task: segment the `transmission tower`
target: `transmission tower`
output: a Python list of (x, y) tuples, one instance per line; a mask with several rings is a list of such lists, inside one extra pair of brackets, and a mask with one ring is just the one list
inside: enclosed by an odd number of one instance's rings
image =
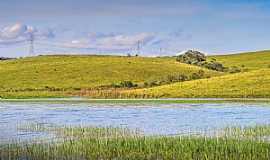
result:
[(140, 54), (141, 46), (141, 41), (138, 41), (137, 44), (137, 51), (136, 55), (138, 56)]
[(164, 49), (160, 47), (159, 51), (160, 53), (161, 55), (163, 51), (163, 50)]
[(30, 42), (29, 51), (29, 56), (34, 56), (34, 34), (32, 33), (30, 33), (29, 42)]

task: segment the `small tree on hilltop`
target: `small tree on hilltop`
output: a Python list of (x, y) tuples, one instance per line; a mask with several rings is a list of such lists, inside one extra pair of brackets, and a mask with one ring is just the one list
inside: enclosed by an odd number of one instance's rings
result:
[[(190, 50), (185, 53), (185, 54), (177, 56), (176, 61), (183, 63), (195, 65), (207, 68), (213, 70), (224, 72), (225, 71), (225, 67), (220, 63), (216, 61), (217, 60), (212, 58), (211, 62), (207, 61), (207, 57), (203, 53), (196, 51)], [(194, 77), (196, 77), (195, 75)]]
[(183, 55), (179, 55), (176, 60), (183, 63), (192, 64), (198, 64), (200, 62), (206, 61), (206, 57), (203, 53), (196, 51), (190, 50), (188, 51), (184, 54)]

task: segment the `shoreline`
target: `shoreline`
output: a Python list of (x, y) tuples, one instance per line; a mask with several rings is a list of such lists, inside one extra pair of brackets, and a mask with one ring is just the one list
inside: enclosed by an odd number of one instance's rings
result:
[(270, 103), (270, 98), (171, 98), (151, 99), (97, 99), (77, 98), (33, 98), (29, 99), (25, 98), (27, 99), (0, 99), (0, 103), (3, 102), (56, 102), (71, 103), (69, 102), (78, 103), (128, 103), (163, 103), (167, 104), (174, 103)]

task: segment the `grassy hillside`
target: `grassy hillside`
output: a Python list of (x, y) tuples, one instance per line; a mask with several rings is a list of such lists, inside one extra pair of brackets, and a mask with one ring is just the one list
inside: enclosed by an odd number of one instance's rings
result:
[[(154, 80), (170, 75), (179, 74), (191, 75), (193, 73), (203, 69), (198, 67), (185, 64), (181, 64), (172, 59), (164, 58), (125, 57), (115, 56), (39, 56), (37, 57), (27, 58), (5, 61), (0, 61), (0, 96), (7, 95), (17, 95), (20, 97), (24, 95), (27, 97), (32, 95), (36, 96), (49, 95), (53, 96), (57, 95), (61, 95), (61, 93), (47, 93), (52, 90), (59, 91), (68, 91), (93, 88), (97, 88), (101, 86), (111, 85), (113, 83), (118, 83), (122, 81), (131, 81), (135, 83), (142, 84), (147, 81)], [(215, 76), (223, 74), (220, 73), (204, 69), (205, 76)]]
[(270, 97), (270, 69), (261, 69), (258, 70), (242, 73), (233, 74), (205, 79), (191, 81), (178, 83), (167, 85), (146, 89), (140, 89), (132, 91), (125, 91), (124, 94), (130, 97), (164, 97), (168, 98), (168, 97), (172, 98), (185, 97), (214, 97), (212, 98), (218, 97), (231, 98), (236, 97), (240, 98), (245, 97)]
[[(5, 98), (25, 98), (48, 97), (83, 96), (87, 96), (101, 98), (117, 98), (124, 94), (124, 97), (207, 97), (270, 97), (270, 75), (270, 51), (255, 52), (208, 57), (209, 61), (213, 58), (222, 63), (227, 67), (237, 66), (247, 72), (227, 75), (223, 73), (212, 71), (191, 65), (176, 62), (175, 58), (157, 58), (135, 57), (107, 56), (42, 56), (19, 59), (14, 60), (0, 61), (0, 97)], [(198, 73), (199, 69), (204, 71), (204, 77), (212, 77), (207, 79), (189, 81), (151, 88), (132, 90), (118, 90), (110, 89), (112, 83), (117, 84), (124, 81), (131, 81), (139, 85), (140, 88), (146, 87), (145, 82), (158, 82), (175, 74), (177, 78), (179, 74), (190, 76), (194, 73)]]
[(223, 66), (230, 67), (235, 66), (240, 67), (244, 66), (244, 68), (246, 68), (250, 70), (265, 68), (270, 68), (270, 51), (260, 51), (258, 52), (251, 52), (236, 54), (227, 55), (215, 56), (209, 56), (208, 59), (214, 58), (219, 62), (220, 62), (225, 65)]

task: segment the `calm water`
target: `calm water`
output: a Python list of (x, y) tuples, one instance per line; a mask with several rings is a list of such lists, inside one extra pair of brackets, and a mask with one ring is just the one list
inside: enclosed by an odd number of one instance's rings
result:
[(18, 130), (17, 126), (31, 124), (48, 124), (68, 126), (96, 126), (127, 127), (131, 129), (138, 129), (149, 135), (171, 135), (188, 132), (195, 130), (203, 130), (216, 129), (231, 126), (248, 126), (264, 124), (270, 124), (270, 104), (251, 104), (235, 103), (213, 104), (142, 104), (138, 105), (132, 104), (101, 104), (79, 103), (46, 103), (42, 102), (38, 103), (31, 102), (0, 102), (0, 141), (4, 141), (18, 138), (23, 139), (40, 137), (43, 133)]

